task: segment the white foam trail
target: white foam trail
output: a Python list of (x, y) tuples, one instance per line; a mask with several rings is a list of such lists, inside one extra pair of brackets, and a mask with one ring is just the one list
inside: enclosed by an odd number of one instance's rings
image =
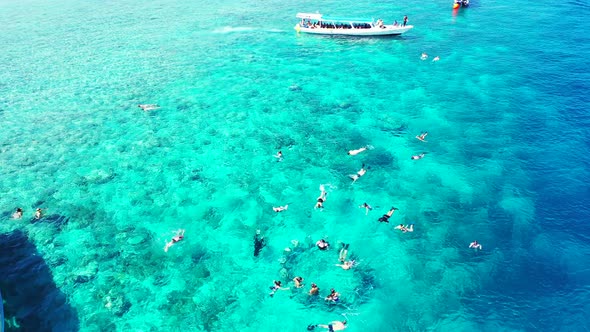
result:
[(225, 34), (235, 32), (239, 32), (252, 31), (256, 29), (252, 27), (238, 27), (226, 26), (224, 27), (215, 29), (215, 30), (212, 31), (215, 33), (220, 33)]
[(224, 34), (239, 32), (259, 31), (260, 32), (269, 32), (276, 33), (283, 32), (286, 30), (276, 29), (267, 29), (251, 27), (238, 27), (227, 26), (219, 28), (213, 30), (213, 33)]

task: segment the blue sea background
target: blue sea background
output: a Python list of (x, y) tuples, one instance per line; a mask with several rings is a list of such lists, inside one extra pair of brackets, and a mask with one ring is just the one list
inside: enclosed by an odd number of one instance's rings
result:
[[(220, 1), (6, 1), (0, 1), (0, 190), (2, 249), (0, 283), (7, 319), (14, 323), (6, 331), (26, 330), (35, 305), (51, 309), (53, 302), (64, 306), (38, 314), (38, 331), (303, 331), (309, 325), (347, 318), (350, 331), (590, 331), (590, 218), (589, 207), (590, 5), (585, 1), (472, 1), (472, 6), (453, 14), (451, 1)], [(381, 18), (388, 24), (407, 15), (414, 29), (398, 38), (358, 38), (299, 35), (293, 30), (296, 12), (313, 12)], [(304, 294), (315, 281), (324, 297), (331, 287), (343, 294), (340, 304), (328, 304)], [(336, 267), (339, 242), (350, 243), (349, 255), (359, 263), (352, 271)], [(19, 299), (19, 290), (33, 283), (40, 284), (40, 298)], [(253, 256), (253, 236), (259, 228), (268, 243), (257, 258)], [(187, 236), (165, 253), (163, 246), (180, 227)], [(329, 191), (324, 210), (313, 210), (322, 183)], [(293, 289), (268, 296), (273, 280), (281, 280)], [(358, 171), (363, 163), (372, 168), (353, 185), (347, 175)], [(376, 222), (392, 205), (399, 208), (388, 225)], [(322, 253), (312, 245), (322, 237), (332, 243), (332, 250)], [(415, 232), (404, 234), (392, 229), (398, 223), (415, 224)], [(298, 274), (305, 279), (302, 291), (294, 291), (290, 280)], [(44, 208), (48, 217), (34, 223), (31, 219), (36, 207)], [(345, 152), (369, 144), (375, 148), (354, 157)], [(23, 207), (26, 216), (19, 221), (9, 218), (16, 207)], [(158, 103), (162, 108), (145, 113), (137, 105)], [(376, 208), (367, 215), (357, 206), (365, 201)], [(466, 248), (475, 239), (484, 245), (480, 252)], [(272, 206), (290, 204), (287, 212), (273, 213)], [(423, 131), (428, 131), (427, 144), (414, 139)], [(285, 154), (283, 162), (272, 157), (279, 149)], [(409, 160), (420, 152), (427, 152), (423, 160)], [(37, 282), (32, 271), (47, 271)], [(429, 53), (429, 60), (419, 60), (422, 52)], [(20, 281), (25, 270), (32, 279)], [(21, 258), (26, 253), (43, 260)]]

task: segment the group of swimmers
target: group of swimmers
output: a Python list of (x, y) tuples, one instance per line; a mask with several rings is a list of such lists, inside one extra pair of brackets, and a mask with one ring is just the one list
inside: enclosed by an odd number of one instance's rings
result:
[[(23, 216), (23, 209), (19, 207), (17, 207), (12, 215), (12, 218), (15, 219), (21, 219)], [(34, 213), (33, 218), (36, 220), (42, 219), (44, 215), (43, 213), (43, 209), (39, 208), (37, 208)]]
[[(428, 54), (426, 53), (422, 53), (420, 59), (423, 60), (423, 61), (428, 59)], [(439, 61), (441, 57), (437, 56), (435, 57), (434, 57), (432, 61), (435, 62)]]
[[(346, 260), (349, 244), (342, 243), (342, 246), (339, 252), (339, 258), (340, 264), (334, 265), (346, 270), (351, 269), (355, 264), (354, 260)], [(346, 321), (335, 321), (330, 324), (324, 325), (309, 325), (307, 330), (312, 330), (318, 327), (328, 328), (331, 331), (342, 330), (346, 328)], [(322, 209), (327, 198), (327, 192), (324, 185), (320, 185), (320, 194), (316, 201), (314, 209)], [(370, 168), (362, 164), (361, 169), (354, 174), (349, 175), (353, 184), (359, 179), (367, 173)], [(377, 218), (379, 222), (389, 223), (390, 219), (398, 208), (392, 206), (388, 212)], [(399, 224), (393, 228), (407, 234), (414, 231), (414, 224)], [(340, 294), (332, 288), (330, 293), (324, 300), (337, 303), (340, 299)], [(282, 287), (281, 282), (275, 280), (271, 289), (270, 295), (273, 296), (277, 291), (290, 289)], [(374, 147), (368, 145), (357, 149), (349, 150), (348, 155), (355, 156)], [(324, 251), (329, 249), (330, 245), (325, 239), (321, 239), (316, 242), (316, 247), (320, 250)], [(303, 287), (303, 279), (300, 275), (292, 279), (296, 289)], [(312, 283), (307, 295), (318, 295), (320, 290), (316, 284)], [(425, 143), (428, 132), (422, 132), (414, 137), (418, 140)], [(358, 207), (365, 209), (365, 216), (373, 209), (368, 203), (365, 202)], [(469, 246), (470, 249), (482, 250), (482, 245), (474, 240)], [(281, 212), (288, 209), (288, 205), (273, 207), (273, 211), (277, 212)], [(426, 151), (411, 157), (412, 160), (418, 160), (424, 158)], [(274, 157), (280, 160), (283, 160), (283, 154), (280, 150)]]

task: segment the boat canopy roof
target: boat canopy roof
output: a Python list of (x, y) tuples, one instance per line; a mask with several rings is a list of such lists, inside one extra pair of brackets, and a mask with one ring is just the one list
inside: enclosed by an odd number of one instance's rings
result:
[(331, 22), (335, 22), (358, 23), (373, 23), (375, 19), (371, 18), (360, 18), (342, 17), (323, 15), (318, 13), (312, 14), (314, 13), (298, 13), (296, 16), (297, 18)]
[(322, 14), (316, 13), (298, 13), (296, 16), (297, 18), (306, 19), (321, 20), (322, 16)]

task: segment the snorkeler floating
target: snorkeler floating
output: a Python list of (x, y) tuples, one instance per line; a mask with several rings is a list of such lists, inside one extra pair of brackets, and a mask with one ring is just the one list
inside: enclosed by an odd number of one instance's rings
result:
[(255, 257), (259, 255), (261, 250), (265, 246), (265, 242), (264, 237), (260, 235), (260, 230), (257, 230), (255, 235), (254, 238), (254, 255)]
[(352, 260), (350, 261), (343, 262), (343, 264), (336, 264), (334, 265), (340, 267), (345, 270), (349, 270), (350, 268), (354, 267), (356, 261)]
[(277, 212), (281, 212), (286, 210), (288, 209), (288, 205), (283, 205), (285, 206), (273, 207), (273, 211)]
[(23, 215), (23, 210), (20, 208), (16, 208), (16, 209), (12, 216), (13, 219), (21, 219)]
[(389, 223), (389, 219), (398, 208), (394, 207), (392, 207), (388, 212), (388, 213), (383, 215), (383, 216), (378, 219), (378, 221), (382, 222)]
[(277, 162), (279, 162), (283, 160), (283, 155), (282, 151), (279, 150), (276, 155), (272, 156), (276, 158), (277, 158)]
[(372, 207), (365, 202), (366, 203), (364, 203), (361, 205), (359, 205), (359, 208), (365, 208), (366, 212), (366, 215), (368, 215), (368, 213), (371, 209), (372, 211)]
[(317, 295), (319, 295), (319, 290), (320, 290), (318, 286), (314, 283), (311, 284), (311, 289), (309, 290), (308, 295), (312, 296)]
[(316, 246), (321, 250), (325, 250), (329, 249), (329, 243), (323, 239), (321, 239), (316, 242)]
[(351, 155), (353, 156), (358, 154), (362, 152), (373, 148), (372, 146), (368, 145), (365, 146), (355, 150), (350, 150), (346, 153), (349, 155)]
[(474, 242), (470, 243), (469, 248), (472, 248), (478, 250), (482, 250), (482, 245), (477, 242), (478, 241), (472, 241)]
[(281, 290), (288, 290), (291, 288), (286, 288), (282, 287), (281, 282), (282, 281), (278, 281), (274, 280), (273, 282), (273, 286), (270, 287), (271, 291), (272, 292), (268, 294), (272, 297), (273, 297), (276, 292), (276, 291)]
[(164, 246), (164, 251), (167, 252), (171, 246), (175, 243), (180, 241), (184, 238), (184, 234), (185, 230), (183, 229), (179, 229), (176, 234), (171, 240), (170, 242), (166, 243), (165, 248)]
[(41, 208), (37, 208), (34, 215), (34, 218), (38, 220), (42, 218), (43, 216), (43, 212)]
[(343, 243), (342, 242), (342, 247), (339, 253), (339, 261), (343, 264), (335, 264), (335, 266), (338, 266), (345, 270), (347, 270), (354, 266), (355, 261), (354, 260), (348, 261), (346, 261), (346, 256), (347, 258), (349, 244)]
[(298, 276), (293, 279), (293, 283), (294, 282), (296, 288), (300, 288), (304, 286), (303, 284), (303, 280), (304, 280), (302, 277)]
[(326, 200), (327, 193), (323, 184), (319, 186), (319, 188), (321, 192), (319, 198), (318, 196), (317, 201), (314, 208), (323, 208), (323, 204)]
[(160, 108), (160, 106), (156, 104), (139, 104), (138, 107), (142, 109), (144, 111), (148, 111), (155, 110)]
[(338, 331), (339, 331), (343, 330), (347, 328), (346, 324), (348, 324), (346, 320), (342, 321), (332, 321), (331, 323), (327, 324), (312, 324), (308, 325), (307, 330), (311, 331), (315, 329), (317, 327), (328, 329), (329, 332)]
[(338, 302), (340, 298), (339, 299), (340, 294), (337, 292), (332, 287), (331, 292), (325, 299), (326, 301), (337, 302)]
[(415, 225), (411, 224), (407, 225), (400, 224), (393, 229), (401, 230), (404, 233), (408, 232), (412, 232), (414, 231), (413, 226)]
[(349, 244), (344, 243), (340, 243), (342, 244), (342, 247), (339, 253), (339, 261), (343, 263), (346, 259), (346, 257), (348, 253)]
[(423, 142), (428, 142), (425, 139), (425, 138), (428, 134), (428, 132), (424, 132), (420, 134), (421, 135), (416, 136), (417, 139)]
[(366, 173), (369, 168), (365, 168), (365, 165), (363, 164), (360, 170), (355, 174), (352, 174), (348, 176), (354, 181), (351, 183), (354, 183), (361, 177), (366, 174)]
[(420, 153), (422, 154), (412, 156), (411, 159), (413, 160), (417, 160), (422, 159), (425, 155), (427, 153)]

